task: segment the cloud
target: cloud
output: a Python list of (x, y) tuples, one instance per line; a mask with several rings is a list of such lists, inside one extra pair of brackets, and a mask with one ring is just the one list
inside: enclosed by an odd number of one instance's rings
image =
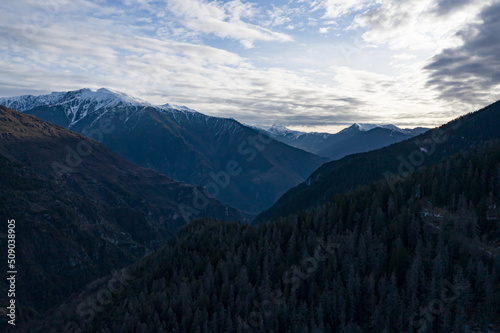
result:
[(329, 30), (329, 27), (322, 27), (320, 28), (319, 29), (319, 33), (323, 34), (327, 34)]
[(313, 10), (323, 9), (326, 11), (322, 18), (338, 18), (345, 15), (355, 11), (359, 11), (367, 8), (375, 2), (374, 0), (326, 0), (313, 3)]
[(462, 30), (457, 34), (464, 43), (458, 47), (446, 49), (432, 58), (425, 68), (430, 74), (428, 85), (440, 91), (442, 98), (450, 101), (454, 101), (476, 106), (490, 103), (500, 98), (499, 88), (500, 82), (500, 2), (483, 9), (480, 16), (482, 22), (470, 26)]
[(282, 6), (278, 6), (271, 4), (273, 9), (267, 10), (267, 14), (270, 18), (263, 25), (270, 26), (281, 26), (290, 22), (294, 18), (301, 14), (304, 10), (301, 8), (292, 8), (287, 5)]
[(293, 41), (292, 37), (286, 34), (278, 32), (243, 21), (246, 18), (251, 18), (256, 14), (256, 10), (251, 3), (243, 3), (238, 0), (235, 0), (224, 3), (215, 2), (207, 2), (203, 0), (168, 0), (167, 5), (168, 10), (176, 16), (179, 23), (185, 27), (201, 34), (213, 34), (221, 38), (230, 38), (239, 40), (245, 48), (252, 48), (255, 41), (275, 41), (284, 42)]
[(415, 59), (416, 57), (417, 56), (413, 54), (403, 53), (401, 54), (396, 54), (390, 57), (398, 60), (405, 61)]
[[(468, 21), (479, 20), (473, 15), (479, 5), (475, 3), (465, 4), (470, 11), (450, 9), (448, 14), (441, 13), (426, 0), (424, 8), (415, 7), (416, 13), (412, 12), (413, 0), (404, 0), (400, 18), (408, 16), (412, 24), (397, 24), (398, 12), (387, 11), (388, 23), (377, 26), (375, 17), (384, 18), (374, 5), (365, 14), (357, 13), (354, 5), (345, 10), (353, 14), (340, 20), (322, 18), (324, 6), (340, 3), (319, 1), (314, 5), (293, 2), (281, 7), (237, 1), (196, 1), (192, 0), (148, 1), (119, 1), (54, 0), (59, 6), (50, 12), (34, 0), (11, 1), (0, 16), (0, 60), (0, 97), (28, 93), (37, 94), (74, 89), (108, 87), (157, 104), (167, 103), (184, 105), (213, 116), (233, 117), (242, 122), (263, 125), (275, 122), (294, 126), (331, 127), (357, 122), (395, 123), (400, 126), (433, 126), (449, 120), (457, 115), (457, 109), (446, 99), (439, 99), (441, 92), (431, 88), (427, 73), (436, 73), (432, 80), (459, 80), (454, 66), (473, 58), (470, 52), (459, 52), (461, 44), (475, 41), (477, 49), (484, 44), (480, 54), (486, 64), (492, 62), (487, 57), (488, 39), (479, 43), (480, 30), (486, 32), (480, 24), (464, 30)], [(452, 46), (447, 42), (433, 50), (434, 54), (445, 48), (441, 58), (436, 57), (434, 67), (422, 60), (427, 58), (409, 49), (393, 51), (385, 45), (406, 47), (403, 40), (414, 37), (411, 30), (414, 26), (428, 22), (434, 24), (430, 29), (439, 29), (436, 17), (442, 17), (446, 35), (437, 42), (452, 38), (456, 41)], [(371, 20), (360, 29), (345, 31), (354, 14), (360, 19)], [(463, 67), (462, 73), (480, 73), (479, 63)], [(331, 36), (318, 36), (319, 27), (330, 28)], [(283, 44), (290, 36), (279, 33), (275, 29), (294, 35), (298, 41)], [(337, 46), (350, 42), (347, 55)], [(369, 40), (375, 48), (367, 47), (361, 36)], [(380, 6), (389, 6), (390, 0), (380, 0)], [(497, 43), (489, 49), (498, 56)], [(251, 50), (243, 50), (238, 43), (248, 47), (257, 46)], [(428, 30), (414, 32), (426, 36)], [(421, 72), (424, 65), (429, 65), (427, 72)], [(373, 35), (362, 35), (365, 30)], [(333, 43), (324, 43), (328, 37)]]
[[(158, 104), (168, 103), (186, 105), (210, 115), (232, 117), (245, 122), (266, 122), (271, 117), (289, 119), (293, 122), (304, 121), (313, 114), (315, 119), (307, 121), (314, 123), (328, 119), (330, 123), (353, 116), (359, 103), (356, 99), (337, 95), (328, 85), (320, 85), (290, 70), (274, 67), (257, 67), (250, 61), (233, 52), (214, 47), (169, 39), (156, 35), (155, 29), (145, 28), (143, 21), (135, 11), (128, 16), (125, 12), (115, 16), (108, 15), (109, 7), (97, 15), (96, 10), (83, 3), (60, 6), (58, 13), (42, 26), (38, 27), (33, 35), (23, 35), (23, 22), (17, 19), (18, 15), (10, 15), (0, 22), (0, 34), (13, 37), (15, 48), (6, 39), (0, 41), (0, 95), (7, 96), (20, 92), (37, 94), (88, 87), (92, 88), (109, 87)], [(26, 3), (19, 2), (18, 14), (31, 15), (25, 8)], [(237, 10), (236, 19), (247, 15)], [(228, 14), (220, 11), (221, 17)], [(215, 20), (218, 14), (214, 12)]]
[(436, 12), (440, 15), (447, 15), (457, 10), (461, 9), (467, 5), (472, 4), (476, 2), (478, 2), (478, 0), (438, 0), (434, 10)]
[[(444, 48), (458, 45), (459, 41), (455, 37), (455, 33), (466, 26), (475, 22), (480, 11), (489, 1), (458, 0), (458, 3), (451, 3), (451, 0), (443, 0), (436, 2), (432, 0), (382, 0), (380, 6), (368, 10), (358, 15), (354, 20), (353, 27), (359, 27), (367, 30), (363, 36), (364, 41), (377, 45), (385, 45), (392, 49), (429, 50), (440, 50)], [(461, 11), (451, 10), (462, 7)]]
[(396, 123), (402, 126), (432, 126), (436, 124), (443, 123), (453, 117), (453, 111), (450, 111), (447, 105), (437, 99), (438, 93), (429, 90), (426, 86), (427, 76), (421, 72), (421, 63), (410, 66), (402, 73), (394, 76), (362, 70), (357, 70), (343, 66), (336, 70), (335, 79), (338, 83), (336, 93), (341, 96), (353, 96), (363, 104), (358, 106), (356, 115), (376, 123)]

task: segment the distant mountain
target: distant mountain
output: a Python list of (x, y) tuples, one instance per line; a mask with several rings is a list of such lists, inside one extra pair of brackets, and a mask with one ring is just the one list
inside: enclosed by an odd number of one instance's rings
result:
[(325, 133), (292, 131), (281, 125), (273, 125), (266, 129), (258, 128), (257, 129), (277, 140), (294, 147), (302, 149), (318, 155), (327, 157), (333, 160), (339, 159), (347, 155), (378, 149), (413, 137), (427, 131), (429, 129), (419, 127), (412, 129), (401, 129), (394, 125), (360, 124), (356, 123), (351, 126), (335, 134)]
[[(137, 166), (100, 144), (63, 128), (43, 121), (33, 116), (20, 113), (0, 106), (0, 216), (5, 219), (16, 219), (18, 280), (16, 287), (16, 301), (23, 307), (22, 316), (28, 316), (35, 311), (46, 310), (87, 283), (111, 271), (134, 261), (162, 245), (175, 234), (179, 227), (189, 222), (189, 217), (211, 216), (227, 220), (241, 220), (242, 216), (234, 209), (214, 199), (208, 199), (205, 206), (196, 205), (196, 198), (203, 189), (172, 180), (155, 171)], [(0, 231), (0, 245), (6, 252), (7, 228)], [(7, 293), (1, 293), (0, 302), (6, 304)], [(3, 290), (7, 290), (7, 281), (3, 278), (0, 284)], [(188, 216), (194, 206), (199, 214)]]
[(334, 135), (329, 133), (304, 132), (291, 130), (282, 125), (276, 125), (274, 124), (268, 128), (264, 128), (253, 126), (249, 126), (277, 140), (286, 144), (318, 155), (321, 151), (321, 148), (328, 144), (329, 140)]
[[(262, 212), (255, 221), (271, 220), (297, 212), (303, 209), (311, 209), (329, 200), (332, 196), (385, 177), (396, 174), (404, 175), (408, 172), (414, 171), (420, 167), (436, 163), (451, 155), (468, 149), (473, 145), (490, 140), (500, 138), (500, 101), (479, 111), (471, 113), (438, 128), (427, 131), (411, 140), (407, 140), (378, 150), (346, 156), (339, 160), (326, 163), (309, 176), (307, 180), (286, 193), (269, 210)], [(379, 127), (364, 133), (371, 133), (378, 134)], [(350, 128), (345, 132), (356, 131), (356, 129)]]
[(393, 125), (354, 124), (350, 127), (345, 129), (331, 137), (330, 141), (320, 150), (319, 154), (323, 156), (327, 156), (333, 160), (337, 160), (343, 157), (351, 154), (367, 152), (391, 145), (411, 138), (426, 132), (428, 129), (424, 128), (406, 129), (401, 129)]
[[(482, 143), (431, 166), (425, 167), (401, 180), (396, 192), (383, 180), (334, 197), (315, 210), (294, 214), (287, 218), (257, 226), (208, 220), (198, 221), (186, 226), (165, 247), (128, 269), (131, 277), (108, 301), (91, 313), (79, 311), (79, 306), (110, 290), (111, 277), (97, 281), (50, 314), (21, 328), (20, 332), (57, 333), (69, 328), (77, 328), (83, 332), (288, 332), (292, 333), (363, 332), (500, 332), (499, 302), (500, 298), (500, 140)], [(450, 145), (461, 136), (450, 138)]]
[(100, 141), (108, 147), (137, 164), (161, 172), (174, 179), (206, 187), (207, 192), (234, 207), (253, 215), (272, 205), (279, 196), (302, 181), (326, 160), (313, 154), (288, 146), (234, 120), (207, 116), (188, 108), (168, 105), (154, 106), (124, 94), (105, 89), (94, 91), (83, 89), (75, 91), (54, 93), (42, 96), (22, 96), (0, 99), (0, 103)]

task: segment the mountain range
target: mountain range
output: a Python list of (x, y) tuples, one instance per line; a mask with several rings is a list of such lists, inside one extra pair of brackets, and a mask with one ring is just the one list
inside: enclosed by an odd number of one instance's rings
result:
[[(18, 261), (19, 271), (17, 287), (17, 300), (23, 307), (24, 315), (29, 316), (49, 307), (98, 277), (131, 263), (163, 245), (174, 236), (179, 227), (190, 222), (190, 218), (213, 217), (226, 220), (243, 220), (242, 216), (237, 210), (209, 197), (203, 207), (195, 205), (203, 188), (175, 181), (155, 171), (135, 165), (97, 142), (58, 126), (43, 121), (35, 117), (0, 106), (0, 216), (18, 221), (16, 227), (17, 241), (19, 245)], [(5, 228), (0, 235), (1, 248), (6, 248), (7, 235)], [(189, 208), (198, 210), (198, 216), (188, 216)], [(5, 304), (6, 292), (0, 296), (0, 303)], [(7, 291), (7, 283), (4, 278), (0, 284)]]
[[(398, 185), (398, 180), (403, 179), (407, 174), (415, 171), (419, 168), (437, 163), (453, 154), (466, 150), (476, 143), (500, 139), (500, 102), (496, 102), (476, 112), (465, 115), (440, 127), (428, 131), (411, 139), (373, 151), (346, 156), (342, 159), (326, 163), (310, 175), (306, 181), (291, 189), (286, 193), (269, 209), (259, 214), (255, 221), (273, 220), (298, 212), (303, 209), (312, 209), (326, 201), (330, 200), (335, 194), (342, 193), (384, 178), (393, 179), (394, 187)], [(395, 178), (391, 176), (400, 176)]]
[(365, 152), (383, 147), (408, 139), (426, 132), (427, 128), (418, 127), (413, 129), (401, 129), (394, 125), (360, 124), (356, 123), (335, 134), (325, 133), (293, 131), (282, 125), (273, 125), (266, 129), (262, 128), (254, 127), (273, 138), (294, 147), (308, 151), (317, 155), (327, 157), (332, 160), (336, 160), (351, 154)]
[[(371, 153), (358, 154), (326, 164), (309, 179), (306, 195), (316, 200), (316, 204), (298, 212), (289, 211), (284, 217), (259, 225), (223, 222), (210, 219), (196, 221), (186, 226), (162, 249), (126, 268), (128, 279), (120, 284), (119, 292), (109, 292), (116, 279), (113, 275), (96, 281), (45, 316), (23, 326), (19, 332), (59, 332), (70, 329), (80, 332), (316, 332), (320, 333), (335, 332), (500, 332), (500, 141), (499, 121), (500, 101), (477, 112), (469, 114), (418, 137)], [(352, 189), (335, 187), (329, 193), (323, 185), (331, 187), (344, 176), (353, 182)], [(384, 166), (391, 174), (375, 178)], [(367, 166), (374, 166), (375, 173), (367, 173)], [(90, 300), (94, 300), (96, 306), (88, 307)], [(108, 293), (105, 302), (99, 297)]]
[[(376, 150), (348, 155), (321, 165), (307, 177), (307, 170), (327, 160), (272, 138), (289, 130), (275, 126), (265, 133), (232, 120), (207, 116), (185, 107), (165, 105), (157, 106), (108, 89), (76, 91), (1, 99), (0, 103), (15, 107), (24, 113), (0, 106), (0, 215), (15, 219), (19, 247), (17, 292), (19, 323), (18, 332), (239, 332), (252, 331), (299, 332), (430, 331), (499, 330), (500, 295), (500, 174), (500, 101), (432, 130), (418, 129), (411, 133), (389, 125), (356, 124), (334, 135), (339, 142), (361, 142), (367, 138), (385, 140), (388, 130), (391, 136), (418, 135)], [(271, 208), (259, 214), (254, 224), (242, 223), (278, 195), (300, 179), (306, 180), (284, 194)], [(421, 320), (415, 320), (417, 309), (427, 309), (439, 299), (447, 305)], [(199, 179), (195, 186), (165, 176), (168, 171), (179, 178)], [(7, 248), (7, 234), (1, 232), (0, 247)], [(239, 203), (235, 209), (226, 202)], [(452, 292), (455, 298), (442, 298)], [(3, 294), (0, 303), (8, 302)], [(8, 288), (6, 279), (0, 286)]]
[(284, 144), (264, 134), (230, 119), (207, 116), (185, 107), (166, 105), (155, 106), (125, 94), (102, 88), (96, 91), (85, 89), (39, 96), (22, 96), (0, 99), (0, 104), (71, 130), (98, 141), (133, 162), (160, 172), (176, 180), (205, 187), (207, 193), (240, 210), (250, 217), (269, 207), (287, 190), (301, 182), (327, 159)]

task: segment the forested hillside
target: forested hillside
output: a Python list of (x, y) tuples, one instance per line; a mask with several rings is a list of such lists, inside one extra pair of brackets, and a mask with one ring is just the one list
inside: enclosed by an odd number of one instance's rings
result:
[(45, 121), (59, 125), (98, 141), (115, 152), (136, 164), (159, 172), (175, 180), (204, 187), (217, 199), (243, 212), (247, 218), (253, 218), (264, 209), (269, 208), (284, 192), (303, 181), (328, 159), (289, 146), (273, 139), (232, 119), (208, 116), (185, 107), (165, 105), (155, 106), (122, 93), (102, 88), (95, 91), (84, 89), (39, 96), (21, 96), (9, 98), (0, 98), (0, 103), (18, 111), (36, 116)]
[[(20, 311), (17, 316), (23, 321), (33, 315), (47, 311), (90, 282), (116, 269), (135, 262), (151, 251), (165, 245), (187, 221), (183, 217), (179, 205), (191, 205), (200, 188), (175, 181), (163, 175), (133, 164), (96, 142), (52, 124), (46, 123), (34, 117), (0, 106), (0, 214), (3, 218), (16, 220), (16, 230), (19, 249), (17, 260), (19, 268), (16, 296)], [(200, 213), (206, 216), (236, 220), (241, 219), (239, 212), (212, 198)], [(7, 254), (7, 227), (0, 231), (0, 248)], [(0, 304), (8, 304), (7, 292), (0, 294)], [(4, 278), (0, 282), (2, 290), (8, 290), (8, 281)]]
[(340, 160), (326, 163), (310, 175), (306, 181), (288, 191), (269, 209), (263, 212), (255, 220), (260, 222), (273, 220), (296, 213), (302, 209), (312, 209), (331, 199), (334, 195), (363, 186), (367, 185), (374, 181), (398, 175), (404, 178), (407, 172), (412, 172), (423, 166), (429, 166), (439, 162), (452, 155), (467, 150), (472, 146), (490, 140), (500, 139), (500, 100), (478, 111), (467, 114), (438, 128), (433, 129), (412, 139), (401, 142), (374, 151), (346, 156)]
[[(99, 287), (73, 298), (72, 302), (62, 307), (37, 327), (42, 331), (59, 332), (60, 327), (87, 332), (402, 332), (462, 332), (467, 325), (485, 328), (498, 332), (500, 328), (500, 141), (490, 141), (447, 159), (439, 164), (419, 170), (394, 186), (384, 180), (336, 197), (317, 210), (300, 213), (271, 223), (255, 226), (204, 220), (188, 225), (164, 248), (130, 268), (130, 280), (101, 307), (85, 316), (75, 310), (85, 298), (99, 293)], [(100, 291), (105, 290), (107, 281), (102, 281)]]

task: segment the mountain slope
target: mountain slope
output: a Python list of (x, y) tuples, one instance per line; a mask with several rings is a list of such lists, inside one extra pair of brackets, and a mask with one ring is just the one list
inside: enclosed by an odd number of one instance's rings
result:
[(130, 268), (131, 279), (101, 307), (89, 315), (77, 311), (78, 305), (107, 289), (107, 279), (70, 300), (52, 315), (33, 325), (42, 332), (59, 332), (61, 327), (75, 327), (84, 332), (317, 332), (498, 332), (500, 328), (500, 199), (500, 140), (483, 144), (412, 174), (400, 183), (401, 190), (393, 191), (387, 182), (381, 181), (345, 194), (339, 195), (316, 211), (304, 212), (279, 221), (257, 226), (222, 223), (210, 220), (196, 222), (186, 227), (164, 248)]
[(322, 148), (318, 153), (320, 156), (327, 156), (333, 160), (337, 160), (345, 156), (356, 153), (361, 153), (377, 149), (412, 138), (428, 130), (423, 128), (418, 128), (410, 130), (402, 130), (392, 125), (380, 126), (375, 125), (363, 128), (359, 124), (355, 124), (350, 127), (336, 134), (329, 144)]
[(297, 212), (303, 209), (311, 209), (327, 201), (334, 195), (394, 174), (400, 174), (399, 180), (410, 171), (414, 171), (419, 167), (439, 162), (444, 158), (461, 151), (469, 149), (473, 145), (489, 140), (500, 138), (500, 101), (489, 106), (420, 135), (411, 140), (407, 140), (384, 148), (369, 152), (346, 156), (340, 160), (327, 163), (311, 174), (307, 180), (286, 193), (268, 210), (257, 216), (256, 221), (271, 220)]
[(255, 214), (272, 205), (279, 196), (292, 187), (298, 184), (323, 163), (326, 159), (286, 145), (239, 123), (232, 119), (210, 117), (184, 107), (177, 107), (168, 105), (153, 106), (126, 95), (103, 89), (94, 92), (87, 89), (36, 97), (32, 96), (24, 96), (0, 99), (0, 103), (62, 126), (97, 140), (126, 158), (138, 164), (161, 172), (174, 179), (207, 187), (207, 191), (223, 201), (250, 214)]
[[(62, 128), (42, 121), (35, 117), (17, 112), (0, 106), (0, 216), (6, 219), (15, 219), (19, 248), (18, 258), (19, 268), (17, 301), (24, 309), (26, 316), (30, 310), (37, 311), (45, 310), (87, 283), (111, 270), (132, 262), (162, 245), (186, 222), (181, 207), (193, 207), (196, 196), (202, 189), (172, 180), (161, 174), (135, 165), (98, 143)], [(235, 210), (211, 198), (205, 208), (199, 210), (198, 217), (209, 216), (225, 219), (241, 219), (241, 215)], [(1, 248), (6, 249), (6, 231), (1, 231)], [(6, 293), (0, 296), (0, 301), (4, 304)], [(2, 287), (6, 286), (6, 280), (2, 280)]]
[(272, 125), (269, 129), (258, 129), (275, 139), (294, 147), (305, 150), (318, 155), (327, 157), (333, 160), (339, 159), (347, 155), (378, 149), (413, 137), (423, 133), (429, 129), (424, 128), (406, 129), (401, 129), (393, 125), (359, 124), (353, 124), (353, 125), (335, 134), (313, 132), (309, 133), (290, 130), (283, 126)]

